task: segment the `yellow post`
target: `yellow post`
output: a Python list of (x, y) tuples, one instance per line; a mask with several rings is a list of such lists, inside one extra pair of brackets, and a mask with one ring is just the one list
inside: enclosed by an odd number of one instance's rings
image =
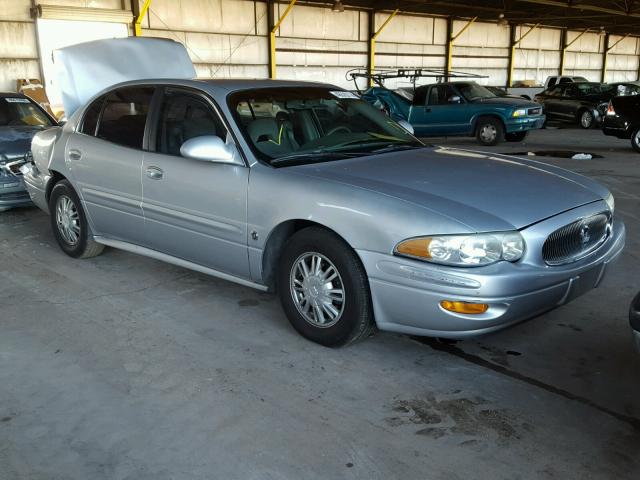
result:
[(590, 29), (587, 28), (578, 35), (570, 42), (564, 45), (563, 46), (561, 53), (561, 61), (560, 76), (564, 75), (565, 65), (565, 57), (567, 49), (572, 45), (584, 35), (589, 32)]
[[(138, 16), (135, 20), (134, 25), (134, 35), (137, 37), (142, 36), (142, 28), (141, 24), (150, 6), (151, 0), (145, 0), (143, 5)], [(132, 0), (137, 1), (138, 0)]]
[(469, 20), (465, 26), (456, 34), (448, 39), (447, 58), (446, 64), (447, 66), (447, 74), (449, 74), (451, 70), (453, 51), (454, 42), (476, 21), (478, 17), (477, 16)]
[[(375, 60), (376, 42), (377, 38), (389, 23), (396, 15), (400, 9), (395, 9), (389, 16), (376, 32), (371, 36), (369, 46), (369, 75), (372, 75), (375, 69)], [(374, 83), (371, 77), (369, 81), (370, 86), (373, 86)], [(375, 12), (371, 12), (371, 15), (375, 15)], [(374, 21), (371, 23), (374, 24)]]
[(275, 79), (276, 77), (276, 33), (281, 24), (288, 15), (296, 3), (297, 0), (290, 0), (289, 4), (279, 19), (273, 27), (270, 32), (270, 78)]
[(521, 35), (519, 39), (515, 40), (511, 46), (509, 66), (508, 79), (508, 87), (512, 86), (513, 75), (515, 67), (515, 50), (522, 40), (528, 36), (533, 30), (540, 26), (540, 23), (538, 23), (528, 29), (528, 31)]

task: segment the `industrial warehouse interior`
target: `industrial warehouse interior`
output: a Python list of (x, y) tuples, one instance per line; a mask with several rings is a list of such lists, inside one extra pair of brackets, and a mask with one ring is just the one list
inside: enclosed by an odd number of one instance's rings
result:
[(640, 479), (640, 1), (629, 0), (0, 0), (0, 480), (365, 479), (631, 479)]

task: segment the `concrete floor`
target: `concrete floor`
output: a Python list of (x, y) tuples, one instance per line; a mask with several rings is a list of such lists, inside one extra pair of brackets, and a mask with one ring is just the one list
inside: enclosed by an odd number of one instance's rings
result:
[[(0, 298), (0, 479), (60, 480), (81, 479), (402, 479), (636, 479), (640, 477), (640, 357), (633, 352), (626, 314), (632, 295), (640, 289), (640, 155), (633, 153), (628, 142), (605, 138), (597, 131), (547, 130), (533, 133), (525, 144), (506, 144), (490, 150), (499, 152), (580, 147), (605, 158), (586, 161), (547, 159), (551, 163), (593, 176), (610, 187), (616, 196), (618, 214), (628, 225), (627, 251), (600, 288), (560, 309), (500, 333), (451, 345), (384, 333), (349, 348), (330, 350), (308, 342), (291, 330), (275, 297), (162, 263), (112, 249), (92, 260), (71, 260), (55, 246), (46, 215), (33, 208), (0, 214)], [(478, 149), (472, 139), (439, 139), (435, 142)]]

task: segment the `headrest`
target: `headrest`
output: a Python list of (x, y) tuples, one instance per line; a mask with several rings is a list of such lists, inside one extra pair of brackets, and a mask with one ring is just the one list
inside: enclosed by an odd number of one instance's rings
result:
[(278, 138), (278, 127), (275, 118), (261, 118), (253, 121), (248, 125), (247, 130), (251, 139), (255, 143), (263, 141), (267, 141), (270, 139), (274, 139)]

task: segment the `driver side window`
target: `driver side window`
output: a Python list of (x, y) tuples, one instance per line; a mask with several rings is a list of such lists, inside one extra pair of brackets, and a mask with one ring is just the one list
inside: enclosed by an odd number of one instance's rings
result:
[(216, 135), (226, 142), (227, 130), (217, 114), (205, 100), (188, 92), (173, 91), (166, 94), (164, 98), (158, 123), (156, 139), (156, 152), (180, 157), (180, 149), (185, 141), (201, 136)]
[(445, 105), (449, 104), (449, 100), (450, 98), (458, 95), (452, 87), (448, 85), (436, 85), (431, 88), (428, 99), (428, 105)]

